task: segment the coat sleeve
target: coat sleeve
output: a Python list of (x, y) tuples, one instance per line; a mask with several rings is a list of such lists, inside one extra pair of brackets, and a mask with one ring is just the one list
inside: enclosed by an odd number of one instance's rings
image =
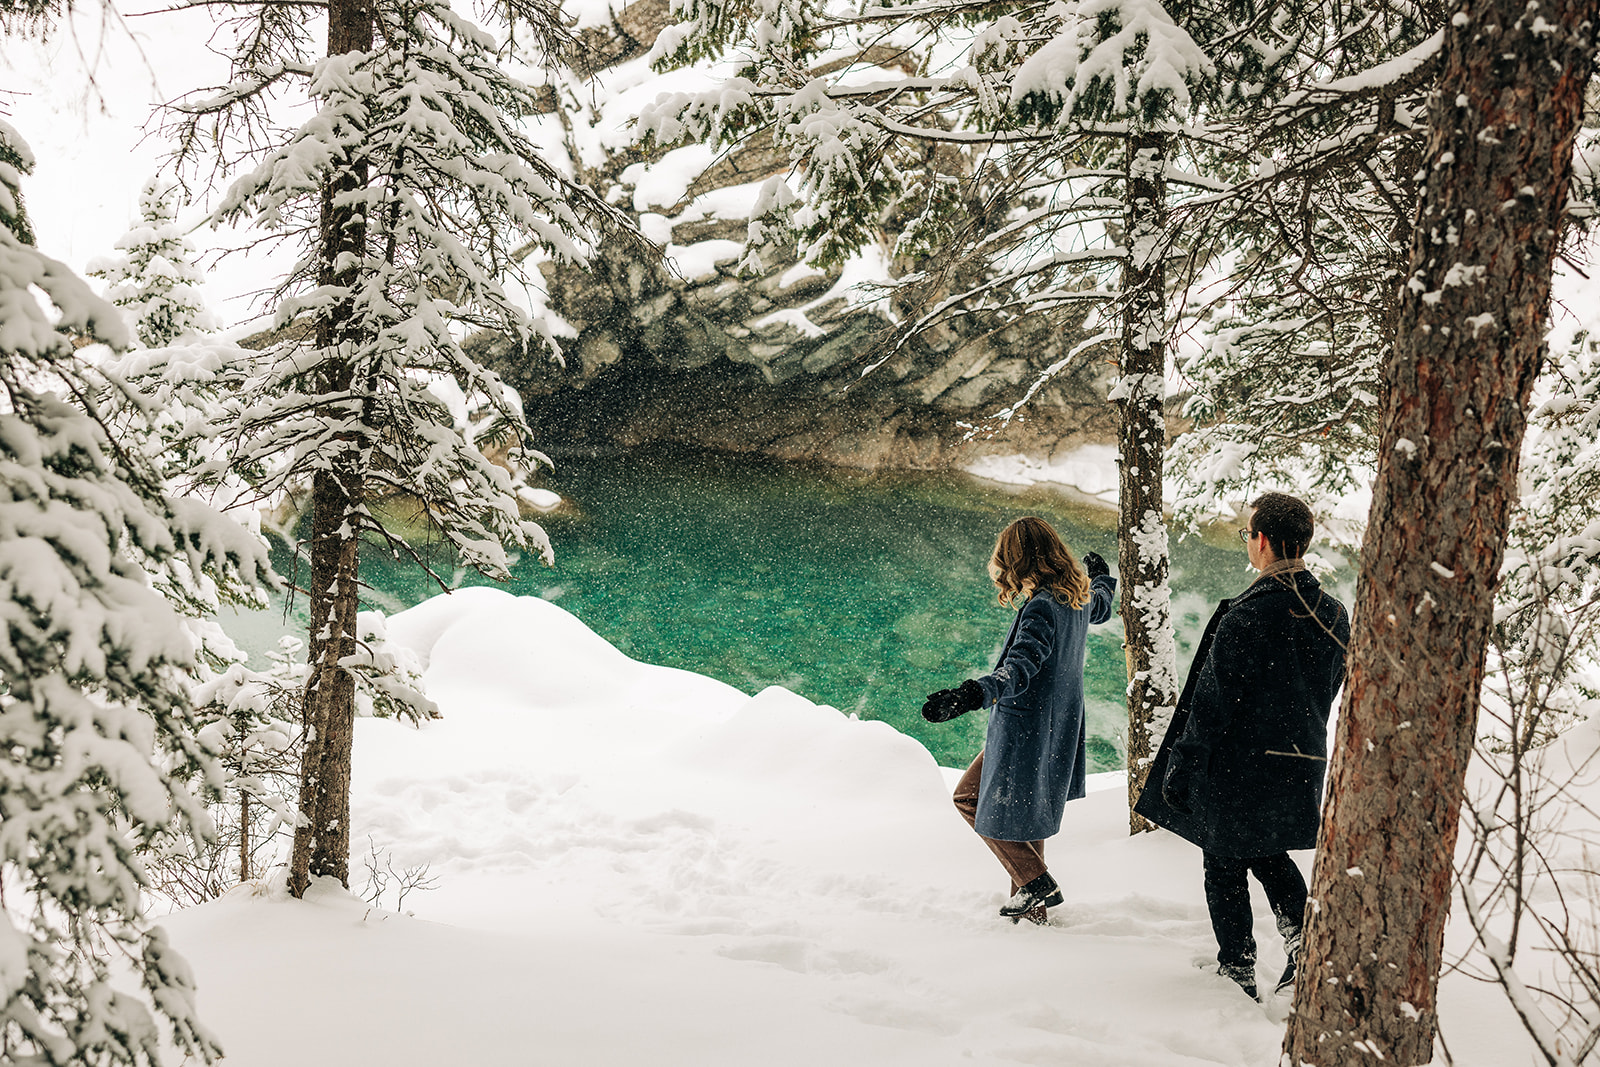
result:
[(1108, 621), (1112, 616), (1117, 586), (1117, 579), (1108, 575), (1101, 575), (1091, 580), (1091, 597), (1088, 606), (1090, 624), (1099, 624)]
[(1022, 608), (1016, 633), (1000, 663), (992, 673), (976, 679), (984, 693), (986, 705), (1013, 699), (1027, 691), (1046, 664), (1053, 651), (1056, 621), (1054, 614), (1041, 596), (1035, 595)]
[(1347, 675), (1347, 658), (1351, 635), (1349, 615), (1341, 603), (1337, 608), (1334, 623), (1330, 629), (1332, 638), (1338, 648), (1337, 654), (1333, 657), (1332, 678), (1329, 692), (1336, 692), (1345, 682)]

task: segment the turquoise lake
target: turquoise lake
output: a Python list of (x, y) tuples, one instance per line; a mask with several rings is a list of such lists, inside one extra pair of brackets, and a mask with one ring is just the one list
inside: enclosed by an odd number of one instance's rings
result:
[[(922, 742), (944, 766), (964, 766), (981, 748), (985, 719), (981, 712), (933, 726), (919, 717), (925, 695), (991, 669), (1012, 617), (997, 601), (984, 567), (997, 532), (1021, 514), (1039, 514), (1053, 523), (1078, 555), (1093, 550), (1115, 563), (1114, 513), (1041, 487), (1020, 492), (960, 475), (874, 474), (710, 454), (653, 451), (561, 456), (543, 482), (565, 500), (561, 508), (540, 518), (556, 550), (554, 568), (526, 558), (516, 566), (509, 591), (553, 600), (633, 658), (708, 674), (753, 694), (773, 683), (862, 718), (881, 719)], [(1171, 581), (1182, 668), (1214, 603), (1249, 584), (1244, 553), (1227, 531), (1173, 541)], [(1093, 771), (1123, 766), (1126, 677), (1119, 622), (1091, 630), (1086, 675)], [(394, 613), (439, 591), (414, 565), (396, 564), (375, 548), (364, 553), (362, 575), (371, 588), (370, 605)], [(263, 628), (303, 633), (303, 622), (277, 613), (250, 621), (240, 639), (247, 648), (268, 644)], [(458, 585), (494, 584), (468, 572), (450, 577)]]

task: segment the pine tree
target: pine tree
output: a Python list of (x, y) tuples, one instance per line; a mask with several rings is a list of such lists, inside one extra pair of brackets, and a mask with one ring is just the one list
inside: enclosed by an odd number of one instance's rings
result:
[(1433, 1059), (1437, 984), (1453, 881), (1452, 863), (1467, 763), (1473, 748), (1488, 646), (1533, 382), (1543, 354), (1552, 272), (1567, 212), (1573, 154), (1594, 59), (1600, 6), (1592, 1), (1473, 0), (1453, 16), (1443, 42), (1442, 77), (1429, 102), (1429, 143), (1387, 380), (1375, 489), (1354, 618), (1347, 680), (1312, 886), (1301, 969), (1283, 1057), (1296, 1065), (1423, 1064)]
[(35, 162), (30, 149), (14, 128), (0, 120), (0, 226), (9, 231), (23, 244), (34, 244), (34, 236), (26, 211), (22, 188), (22, 177), (33, 170)]
[[(214, 762), (197, 738), (186, 686), (194, 648), (172, 607), (152, 588), (151, 572), (170, 566), (236, 583), (270, 574), (260, 545), (237, 525), (200, 506), (167, 496), (159, 473), (141, 452), (120, 447), (97, 400), (116, 388), (78, 354), (75, 340), (128, 343), (120, 315), (65, 266), (41, 254), (8, 226), (0, 229), (0, 391), (0, 826), (0, 978), (0, 1059), (19, 1064), (156, 1064), (162, 1041), (149, 1007), (170, 1024), (172, 1043), (184, 1053), (210, 1063), (221, 1051), (195, 1018), (193, 977), (160, 930), (145, 919), (140, 894), (149, 882), (136, 852), (169, 829), (204, 836), (210, 820), (184, 780), (216, 781)], [(11, 223), (20, 215), (16, 186), (30, 156), (9, 127), (4, 131), (14, 170), (4, 174)], [(125, 959), (149, 1000), (122, 990), (111, 964)]]
[(237, 660), (192, 689), (199, 739), (216, 758), (224, 778), (208, 811), (217, 827), (215, 837), (205, 841), (170, 833), (145, 861), (159, 892), (169, 899), (187, 905), (213, 899), (233, 886), (261, 877), (266, 869), (287, 860), (287, 848), (279, 846), (284, 826), (291, 832), (297, 821), (295, 803), (299, 780), (302, 733), (298, 720), (299, 694), (305, 680), (305, 664), (297, 654), (302, 643), (284, 636), (277, 651), (267, 654), (272, 666), (256, 672)]
[(1234, 176), (1229, 194), (1195, 202), (1178, 221), (1193, 243), (1219, 250), (1214, 267), (1192, 287), (1188, 302), (1192, 338), (1200, 342), (1179, 367), (1188, 389), (1181, 412), (1193, 425), (1174, 441), (1168, 456), (1177, 491), (1177, 517), (1186, 524), (1225, 513), (1266, 489), (1289, 487), (1314, 502), (1331, 502), (1368, 483), (1375, 458), (1384, 358), (1392, 345), (1409, 230), (1420, 181), (1419, 162), (1426, 139), (1426, 96), (1437, 79), (1444, 9), (1356, 2), (1305, 9), (1296, 45), (1297, 70), (1275, 93), (1259, 95), (1213, 123), (1212, 166)]
[[(303, 75), (318, 115), (254, 158), (255, 166), (234, 183), (215, 216), (248, 222), (298, 241), (301, 258), (277, 294), (277, 320), (288, 336), (243, 377), (216, 430), (226, 444), (231, 470), (248, 472), (257, 494), (270, 495), (300, 481), (309, 483), (309, 676), (302, 719), (308, 738), (290, 886), (297, 895), (318, 875), (348, 883), (348, 790), (358, 637), (359, 559), (363, 535), (375, 537), (427, 567), (425, 559), (373, 516), (376, 504), (407, 500), (467, 566), (505, 577), (514, 551), (551, 557), (544, 531), (521, 517), (508, 473), (484, 458), (481, 445), (526, 442), (530, 431), (501, 381), (462, 352), (459, 328), (496, 328), (531, 354), (556, 349), (553, 337), (521, 310), (515, 286), (530, 286), (515, 252), (531, 242), (573, 262), (585, 259), (580, 242), (604, 230), (626, 230), (626, 218), (544, 161), (516, 123), (538, 109), (534, 91), (501, 68), (503, 44), (438, 0), (335, 0), (328, 9), (326, 57), (309, 63), (303, 10), (262, 5), (243, 24), (232, 85), (185, 105), (179, 148), (193, 156), (210, 130), (222, 144), (234, 128), (268, 131), (264, 97), (286, 77)], [(571, 42), (554, 9), (537, 0), (514, 0), (495, 12), (547, 55), (559, 55)], [(447, 379), (496, 419), (486, 432), (469, 440), (429, 378)]]
[(181, 188), (173, 181), (152, 177), (140, 190), (138, 224), (115, 243), (120, 255), (91, 262), (87, 273), (108, 282), (107, 298), (133, 316), (135, 334), (146, 348), (170, 346), (190, 334), (216, 330), (216, 320), (207, 310), (197, 288), (202, 279), (194, 248), (177, 224), (178, 213), (183, 204)]

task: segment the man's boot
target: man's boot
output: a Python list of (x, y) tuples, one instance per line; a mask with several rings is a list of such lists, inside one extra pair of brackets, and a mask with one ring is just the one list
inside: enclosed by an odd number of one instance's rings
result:
[(1287, 955), (1287, 965), (1274, 990), (1276, 995), (1292, 990), (1296, 979), (1299, 959), (1303, 945), (1303, 928), (1299, 920), (1283, 916), (1275, 916), (1279, 932), (1283, 936)]
[(1242, 963), (1226, 963), (1220, 964), (1217, 973), (1232, 980), (1254, 1001), (1259, 1001), (1257, 989), (1254, 960)]

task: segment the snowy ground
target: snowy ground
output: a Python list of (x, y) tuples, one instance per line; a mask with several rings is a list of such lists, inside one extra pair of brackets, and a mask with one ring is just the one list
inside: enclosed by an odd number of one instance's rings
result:
[[(1287, 1000), (1254, 1005), (1208, 967), (1214, 948), (1201, 897), (1199, 851), (1164, 833), (1127, 839), (1125, 800), (1115, 775), (1069, 813), (1048, 854), (1068, 897), (1049, 928), (1009, 925), (994, 914), (1007, 887), (998, 866), (947, 803), (949, 777), (918, 744), (880, 723), (856, 721), (777, 688), (752, 698), (710, 678), (632, 662), (555, 605), (485, 588), (434, 599), (391, 620), (391, 634), (424, 655), (430, 692), (446, 717), (417, 730), (384, 720), (361, 720), (356, 741), (354, 840), (391, 850), (394, 867), (429, 863), (440, 887), (406, 898), (407, 917), (323, 885), (299, 902), (268, 886), (242, 886), (220, 900), (163, 920), (198, 972), (201, 1014), (222, 1039), (231, 1065), (737, 1065), (1049, 1063), (1077, 1067), (1276, 1064)], [(1504, 1067), (1532, 1062), (1494, 991), (1446, 980), (1445, 1025), (1459, 1064)], [(1258, 900), (1263, 977), (1282, 967), (1282, 951)]]

